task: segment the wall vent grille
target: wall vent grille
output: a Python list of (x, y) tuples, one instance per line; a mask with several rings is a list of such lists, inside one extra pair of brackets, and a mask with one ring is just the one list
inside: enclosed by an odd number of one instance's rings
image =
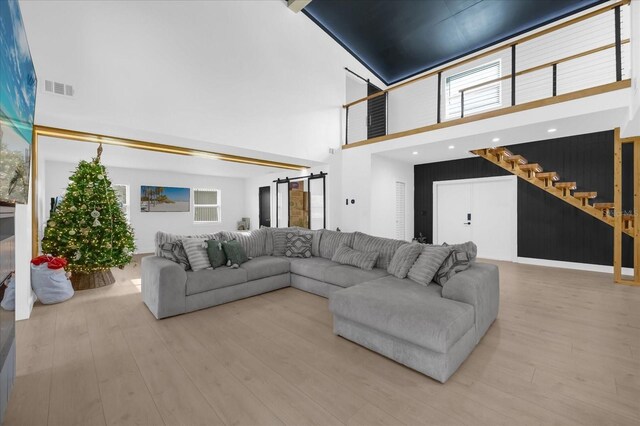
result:
[(68, 97), (73, 97), (75, 93), (72, 85), (67, 84), (51, 80), (45, 80), (44, 88), (45, 92), (63, 96)]

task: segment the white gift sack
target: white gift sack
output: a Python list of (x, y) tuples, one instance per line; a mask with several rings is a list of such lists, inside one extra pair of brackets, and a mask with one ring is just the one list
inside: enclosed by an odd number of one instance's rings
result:
[(47, 262), (40, 265), (35, 265), (31, 263), (31, 285), (39, 300), (44, 304), (53, 304), (62, 302), (67, 300), (74, 295), (74, 291), (71, 282), (66, 276), (64, 269), (49, 269)]
[(10, 311), (15, 311), (15, 278), (13, 275), (9, 280), (5, 291), (4, 296), (0, 305), (4, 309)]

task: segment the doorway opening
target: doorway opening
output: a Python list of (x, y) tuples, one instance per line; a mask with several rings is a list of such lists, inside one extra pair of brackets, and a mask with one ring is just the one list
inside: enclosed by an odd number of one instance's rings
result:
[(271, 227), (271, 203), (270, 186), (264, 186), (259, 188), (259, 227)]

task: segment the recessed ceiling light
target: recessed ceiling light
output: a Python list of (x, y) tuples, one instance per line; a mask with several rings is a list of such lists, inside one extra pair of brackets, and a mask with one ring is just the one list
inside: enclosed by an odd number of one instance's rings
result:
[(454, 145), (450, 145), (449, 144), (448, 149), (450, 149), (450, 150), (455, 148), (455, 146)]
[(492, 142), (499, 142), (500, 140), (500, 138), (496, 137), (492, 139)]
[(418, 155), (418, 152), (417, 151), (413, 151), (412, 154), (413, 155)]
[(555, 128), (551, 128), (547, 130), (549, 131), (547, 132), (552, 133), (557, 131), (557, 129)]

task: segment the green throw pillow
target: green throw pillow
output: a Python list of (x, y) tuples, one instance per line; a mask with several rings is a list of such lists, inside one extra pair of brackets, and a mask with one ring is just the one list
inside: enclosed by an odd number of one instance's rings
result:
[(220, 240), (212, 239), (207, 241), (207, 253), (212, 267), (217, 268), (223, 266), (227, 263), (227, 258), (224, 251), (222, 246), (223, 242)]
[(237, 240), (231, 240), (229, 241), (222, 242), (222, 246), (225, 254), (228, 260), (228, 266), (240, 265), (243, 263), (249, 261), (245, 251)]

